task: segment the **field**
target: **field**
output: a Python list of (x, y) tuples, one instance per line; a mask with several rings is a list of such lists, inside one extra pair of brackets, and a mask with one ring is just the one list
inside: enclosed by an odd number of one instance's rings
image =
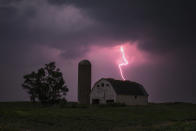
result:
[(196, 131), (196, 105), (192, 104), (182, 103), (176, 103), (154, 104), (150, 104), (146, 106), (102, 106), (104, 105), (96, 106), (91, 106), (79, 105), (72, 103), (65, 105), (47, 106), (43, 106), (38, 104), (34, 104), (26, 102), (2, 102), (0, 105), (0, 130), (13, 131), (48, 131), (52, 130), (56, 131), (60, 130), (69, 131), (120, 131), (150, 130), (148, 131), (154, 130), (158, 131), (171, 130), (182, 131), (180, 130), (192, 131)]

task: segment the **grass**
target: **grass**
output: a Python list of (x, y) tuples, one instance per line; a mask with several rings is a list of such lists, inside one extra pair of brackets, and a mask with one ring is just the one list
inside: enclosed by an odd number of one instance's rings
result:
[(192, 104), (182, 103), (176, 103), (154, 104), (150, 104), (146, 106), (93, 106), (79, 105), (72, 103), (65, 105), (47, 106), (43, 106), (39, 104), (34, 104), (26, 102), (2, 102), (0, 105), (0, 131), (40, 131), (46, 130), (48, 131), (52, 130), (59, 131), (57, 130), (72, 131), (132, 131), (139, 130), (152, 131), (150, 130), (163, 131), (173, 130), (180, 131), (196, 131), (196, 105)]

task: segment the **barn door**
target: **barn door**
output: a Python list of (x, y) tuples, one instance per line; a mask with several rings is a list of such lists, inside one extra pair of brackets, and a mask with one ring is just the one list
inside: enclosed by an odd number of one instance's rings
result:
[(100, 102), (100, 100), (98, 99), (92, 99), (92, 104), (99, 104)]

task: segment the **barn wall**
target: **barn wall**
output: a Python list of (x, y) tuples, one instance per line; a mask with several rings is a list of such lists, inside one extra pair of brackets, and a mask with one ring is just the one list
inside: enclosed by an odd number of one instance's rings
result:
[(117, 95), (116, 102), (119, 103), (123, 103), (127, 105), (144, 105), (148, 104), (148, 97), (146, 96), (137, 96), (137, 98), (134, 97), (136, 96), (126, 95)]
[[(116, 99), (116, 94), (111, 85), (108, 81), (104, 80), (100, 80), (102, 81), (97, 82), (92, 89), (90, 96), (90, 101), (92, 105), (92, 100), (94, 99), (98, 99), (100, 100), (100, 104), (106, 104), (106, 100), (114, 100), (115, 103)], [(101, 85), (104, 84), (104, 86)], [(98, 86), (99, 84), (99, 88)]]

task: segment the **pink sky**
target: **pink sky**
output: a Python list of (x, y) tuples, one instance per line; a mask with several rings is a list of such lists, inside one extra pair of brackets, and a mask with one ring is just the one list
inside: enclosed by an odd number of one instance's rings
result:
[[(120, 75), (120, 70), (119, 72), (118, 64), (122, 62), (122, 55), (120, 51), (120, 46), (123, 46), (127, 60), (129, 61), (129, 63), (126, 67), (122, 67), (124, 75), (128, 80), (132, 80), (131, 75), (128, 74), (131, 70), (140, 65), (146, 64), (150, 64), (151, 61), (147, 53), (138, 49), (137, 44), (137, 42), (132, 43), (128, 42), (124, 42), (126, 43), (119, 43), (119, 45), (113, 46), (90, 46), (89, 49), (84, 56), (82, 56), (79, 58), (75, 59), (71, 59), (63, 61), (62, 58), (57, 58), (57, 63), (63, 71), (64, 72), (64, 76), (70, 90), (68, 94), (67, 98), (74, 101), (77, 100), (77, 70), (78, 62), (81, 60), (86, 59), (90, 60), (90, 61), (92, 65), (92, 86), (98, 80), (103, 77), (110, 78), (118, 79), (122, 79)], [(59, 51), (55, 52), (59, 54)]]

